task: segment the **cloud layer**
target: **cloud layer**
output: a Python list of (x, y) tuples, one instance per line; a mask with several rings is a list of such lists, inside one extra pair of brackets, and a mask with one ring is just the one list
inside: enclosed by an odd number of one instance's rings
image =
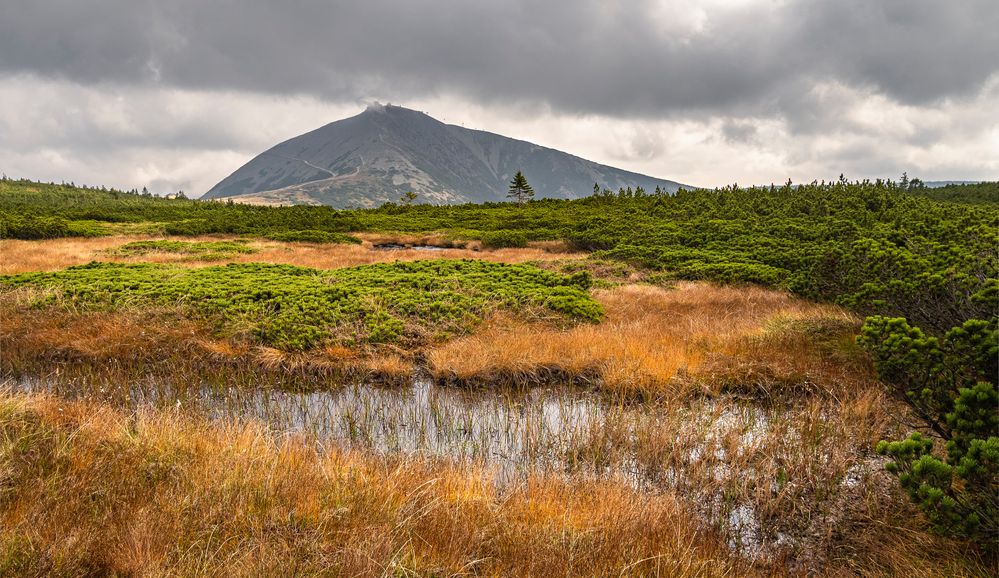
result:
[[(166, 186), (204, 190), (250, 155), (286, 137), (356, 111), (363, 101), (378, 99), (423, 109), (439, 117), (535, 141), (606, 162), (668, 178), (706, 184), (826, 177), (843, 172), (859, 176), (892, 175), (900, 169), (931, 176), (999, 178), (999, 125), (986, 111), (996, 110), (999, 63), (999, 8), (993, 0), (932, 1), (928, 0), (715, 0), (710, 2), (569, 0), (490, 2), (459, 0), (328, 2), (317, 0), (169, 0), (35, 0), (6, 3), (0, 10), (0, 167), (8, 172), (61, 166), (71, 174), (95, 163), (108, 167), (106, 181), (155, 176)], [(155, 169), (122, 171), (122, 158)], [(967, 158), (968, 142), (984, 148)]]

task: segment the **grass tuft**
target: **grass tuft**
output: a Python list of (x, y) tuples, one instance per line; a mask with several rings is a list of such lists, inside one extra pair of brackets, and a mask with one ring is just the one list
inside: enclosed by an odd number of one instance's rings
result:
[(274, 438), (256, 423), (217, 426), (174, 412), (144, 412), (133, 418), (92, 403), (68, 403), (41, 396), (0, 397), (0, 454), (4, 459), (4, 491), (0, 498), (0, 575), (272, 575), (276, 574), (506, 576), (512, 575), (721, 576), (757, 574), (726, 550), (725, 544), (698, 526), (684, 506), (672, 495), (643, 496), (619, 483), (580, 482), (571, 485), (553, 478), (533, 477), (522, 486), (500, 493), (490, 481), (487, 470), (372, 457), (331, 449), (322, 453), (300, 438)]

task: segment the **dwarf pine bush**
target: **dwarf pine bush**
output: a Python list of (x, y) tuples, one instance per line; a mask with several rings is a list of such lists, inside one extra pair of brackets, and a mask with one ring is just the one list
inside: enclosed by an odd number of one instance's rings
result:
[(285, 350), (306, 350), (331, 341), (346, 344), (400, 342), (414, 344), (428, 335), (444, 336), (465, 333), (493, 309), (504, 308), (515, 312), (542, 308), (569, 321), (599, 321), (604, 311), (587, 291), (592, 281), (587, 272), (565, 275), (524, 264), (513, 265), (473, 260), (428, 260), (411, 262), (383, 263), (333, 270), (255, 263), (193, 268), (156, 264), (92, 263), (55, 272), (36, 272), (0, 277), (0, 291), (22, 285), (52, 289), (36, 307), (66, 305), (78, 309), (114, 309), (155, 306), (182, 307), (215, 324), (220, 334), (248, 328), (254, 340)]
[(916, 432), (904, 440), (879, 442), (878, 452), (893, 459), (886, 467), (894, 474), (909, 497), (924, 513), (934, 529), (941, 533), (979, 539), (984, 549), (995, 555), (999, 536), (999, 395), (996, 390), (996, 377), (999, 370), (999, 336), (996, 320), (971, 320), (953, 329), (941, 338), (929, 336), (900, 318), (871, 317), (866, 322), (857, 341), (871, 353), (881, 380), (891, 385), (943, 444), (944, 456), (936, 456), (934, 438)]
[(195, 257), (212, 256), (229, 256), (237, 254), (248, 254), (255, 253), (256, 249), (250, 247), (246, 241), (201, 241), (197, 242), (169, 240), (147, 240), (130, 242), (122, 245), (113, 251), (114, 254), (122, 256), (141, 256), (157, 252), (170, 253)]
[(283, 231), (266, 234), (266, 238), (273, 240), (284, 242), (298, 242), (322, 244), (361, 244), (360, 239), (346, 234), (317, 230), (295, 230), (291, 231)]

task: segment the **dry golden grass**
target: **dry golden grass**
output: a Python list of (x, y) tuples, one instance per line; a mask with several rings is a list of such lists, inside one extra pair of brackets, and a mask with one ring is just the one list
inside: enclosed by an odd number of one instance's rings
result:
[(600, 483), (536, 478), (502, 493), (491, 483), (488, 471), (408, 461), (384, 460), (331, 449), (322, 454), (301, 438), (276, 438), (255, 424), (214, 425), (175, 412), (145, 412), (133, 418), (100, 405), (59, 401), (49, 397), (4, 395), (0, 397), (0, 461), (4, 480), (0, 514), (0, 574), (26, 576), (57, 575), (215, 575), (238, 576), (329, 574), (351, 576), (735, 576), (763, 574), (735, 558), (718, 539), (700, 528), (694, 518), (672, 494), (644, 495), (615, 482)]
[[(657, 485), (655, 495), (636, 491), (621, 480), (596, 482), (574, 474), (566, 481), (536, 476), (523, 486), (499, 492), (483, 469), (411, 460), (373, 458), (334, 449), (323, 455), (302, 439), (275, 438), (259, 424), (211, 425), (186, 412), (144, 413), (137, 419), (102, 405), (61, 402), (38, 396), (0, 396), (0, 575), (101, 574), (186, 575), (312, 573), (355, 575), (727, 575), (803, 573), (922, 576), (987, 574), (962, 567), (960, 546), (932, 537), (870, 450), (879, 439), (898, 436), (897, 406), (888, 399), (851, 343), (859, 321), (836, 307), (812, 304), (772, 290), (681, 282), (674, 290), (635, 284), (595, 292), (608, 314), (603, 324), (560, 328), (509, 318), (492, 318), (477, 334), (433, 347), (425, 353), (437, 378), (465, 383), (540, 382), (550, 377), (593, 382), (606, 391), (682, 403), (647, 404), (648, 414), (608, 415), (563, 448), (579, 473), (635, 467), (673, 481)], [(109, 313), (27, 309), (31, 295), (12, 291), (0, 303), (0, 371), (43, 375), (81, 369), (79, 383), (128, 384), (135, 376), (160, 372), (176, 382), (200, 385), (207, 366), (230, 384), (261, 385), (254, 372), (305, 377), (303, 383), (329, 383), (314, 376), (354, 375), (402, 383), (412, 374), (416, 353), (387, 348), (368, 353), (341, 347), (294, 354), (218, 338), (177, 310)], [(730, 508), (747, 504), (770, 532), (790, 536), (796, 547), (750, 565), (724, 547)], [(753, 404), (765, 427), (730, 395), (709, 399), (694, 394), (742, 393), (767, 402)], [(784, 392), (796, 395), (790, 404), (781, 403)]]
[(316, 378), (356, 379), (399, 384), (408, 382), (413, 375), (414, 363), (412, 354), (388, 346), (363, 352), (339, 347), (300, 353), (283, 352), (275, 349), (216, 337), (206, 325), (186, 318), (180, 309), (75, 312), (62, 310), (38, 310), (19, 306), (15, 295), (0, 300), (0, 371), (21, 375), (45, 375), (56, 369), (88, 375), (100, 374), (107, 380), (126, 380), (148, 372), (175, 375), (178, 381), (195, 380), (198, 374), (211, 373), (269, 374), (276, 377), (301, 378), (307, 382)]
[[(696, 392), (716, 393), (731, 391), (757, 396), (805, 390), (837, 394), (876, 386), (871, 368), (851, 343), (860, 321), (836, 307), (809, 303), (780, 292), (752, 287), (734, 288), (684, 282), (672, 290), (640, 284), (595, 291), (607, 314), (602, 324), (558, 328), (507, 316), (492, 317), (472, 335), (432, 346), (424, 353), (437, 380), (466, 385), (533, 384), (552, 380), (593, 384), (610, 393), (680, 399)], [(307, 374), (347, 373), (390, 382), (407, 380), (420, 353), (386, 346), (362, 351), (337, 348), (300, 353), (289, 353), (213, 336), (205, 326), (185, 318), (182, 310), (91, 312), (31, 309), (14, 292), (0, 300), (0, 344), (5, 350), (1, 366), (21, 374), (54, 362), (170, 365), (180, 360), (186, 365), (248, 363), (270, 371)]]
[(64, 238), (41, 241), (29, 241), (9, 239), (0, 239), (0, 274), (13, 274), (34, 271), (49, 271), (86, 263), (96, 259), (106, 251), (128, 242), (146, 239), (143, 237), (120, 237), (78, 238)]
[[(651, 493), (634, 490), (626, 479), (532, 475), (515, 486), (497, 487), (488, 468), (408, 458), (381, 458), (331, 447), (319, 451), (311, 439), (276, 434), (255, 422), (209, 422), (182, 410), (143, 410), (134, 416), (100, 403), (61, 401), (48, 396), (0, 393), (0, 463), (4, 490), (0, 497), (0, 575), (284, 575), (420, 576), (439, 575), (510, 576), (514, 575), (659, 576), (827, 575), (972, 576), (989, 574), (963, 553), (961, 545), (930, 535), (894, 483), (880, 468), (857, 457), (848, 412), (868, 412), (846, 403), (834, 414), (817, 399), (771, 419), (768, 430), (747, 441), (738, 420), (708, 439), (701, 423), (718, 419), (732, 408), (695, 408), (699, 417), (677, 413), (650, 419), (631, 441), (617, 439), (617, 422), (596, 423), (591, 442), (613, 452), (635, 443), (641, 460), (682, 475)], [(800, 547), (750, 563), (725, 545), (723, 534), (712, 529), (736, 504), (751, 504), (768, 534), (787, 532)], [(691, 447), (707, 442), (699, 460), (691, 464)], [(772, 483), (779, 475), (785, 481), (775, 493)]]
[(359, 232), (352, 235), (371, 245), (383, 245), (387, 244), (409, 246), (426, 246), (468, 249), (473, 251), (481, 249), (481, 243), (476, 240), (461, 240), (453, 239), (443, 233), (403, 233), (381, 232)]
[[(108, 251), (129, 242), (154, 239), (158, 237), (119, 236), (91, 238), (66, 238), (38, 241), (0, 240), (0, 274), (13, 274), (31, 271), (49, 271), (95, 261), (177, 263), (189, 266), (201, 266), (232, 262), (266, 262), (328, 269), (383, 262), (446, 258), (471, 258), (497, 262), (517, 262), (573, 258), (582, 258), (586, 254), (566, 252), (565, 245), (549, 242), (532, 243), (528, 248), (481, 250), (471, 248), (430, 251), (408, 248), (393, 250), (374, 249), (374, 244), (386, 242), (416, 245), (446, 243), (437, 237), (361, 234), (362, 245), (289, 243), (261, 240), (250, 241), (249, 246), (258, 250), (254, 253), (236, 255), (224, 260), (204, 261), (192, 260), (189, 255), (163, 252), (154, 252), (142, 255), (127, 257), (113, 255)], [(214, 241), (235, 239), (230, 236), (181, 238), (186, 241)]]
[(722, 387), (767, 388), (770, 384), (840, 389), (874, 382), (866, 363), (853, 361), (848, 355), (840, 360), (816, 344), (812, 336), (793, 333), (798, 327), (829, 326), (835, 339), (850, 341), (860, 322), (837, 307), (810, 303), (781, 292), (754, 287), (721, 287), (704, 283), (680, 283), (674, 290), (645, 285), (631, 285), (595, 292), (607, 315), (601, 324), (576, 326), (567, 330), (540, 327), (505, 317), (491, 319), (476, 334), (432, 348), (427, 355), (436, 378), (444, 381), (487, 384), (501, 382), (530, 383), (555, 378), (591, 380), (607, 391), (660, 397), (686, 396), (693, 386), (703, 388), (706, 382), (715, 393)]

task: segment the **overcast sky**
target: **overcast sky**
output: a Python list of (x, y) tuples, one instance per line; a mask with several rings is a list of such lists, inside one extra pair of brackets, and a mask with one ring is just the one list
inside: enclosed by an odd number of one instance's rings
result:
[(628, 0), (363, 0), (0, 0), (0, 170), (10, 176), (200, 194), (265, 148), (320, 125), (356, 114), (374, 100), (420, 109), (444, 121), (524, 139), (618, 167), (696, 185), (748, 184), (835, 178), (896, 177), (904, 171), (924, 179), (999, 179), (999, 3), (994, 0)]

